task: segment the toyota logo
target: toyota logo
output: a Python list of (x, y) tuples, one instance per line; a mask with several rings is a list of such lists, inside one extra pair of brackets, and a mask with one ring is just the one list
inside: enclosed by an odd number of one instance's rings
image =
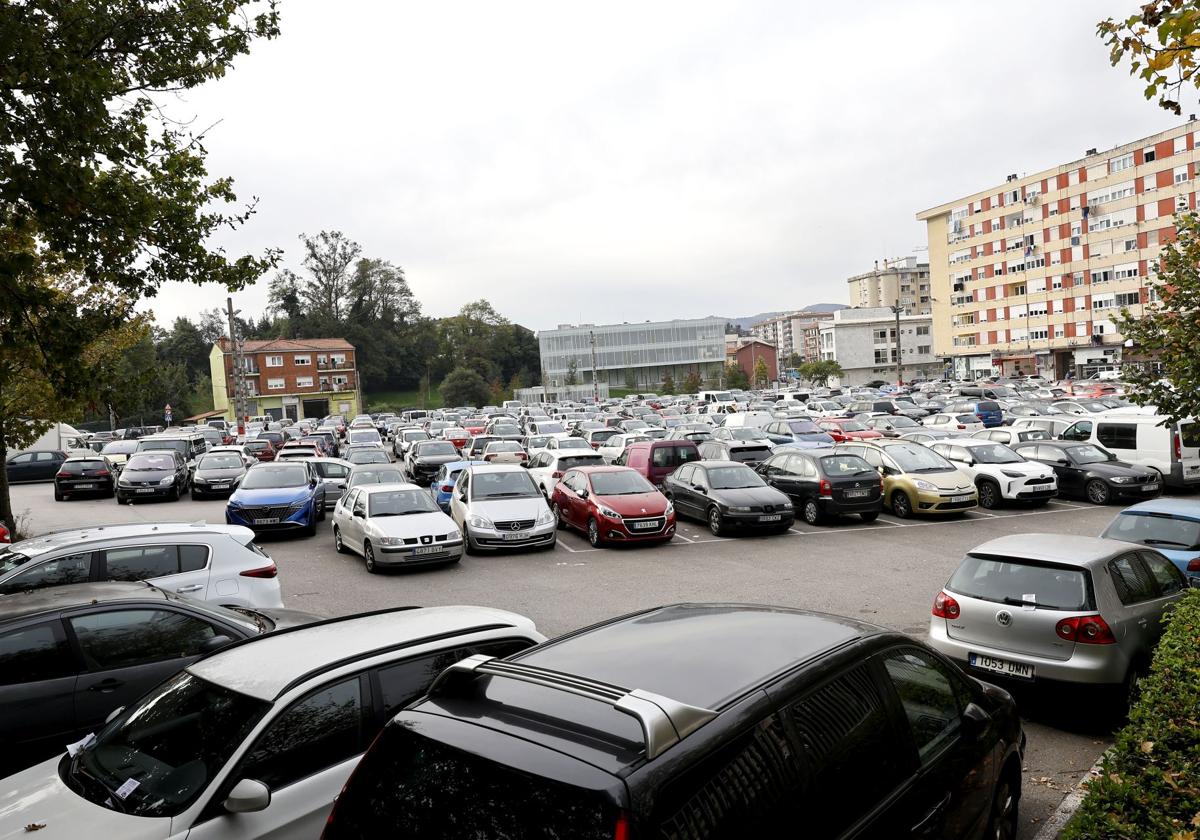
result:
[(998, 625), (1002, 627), (1009, 627), (1012, 622), (1012, 614), (1006, 610), (1001, 610), (996, 613), (995, 618)]
[(520, 523), (516, 521), (510, 522), (510, 530), (515, 531), (520, 530)]

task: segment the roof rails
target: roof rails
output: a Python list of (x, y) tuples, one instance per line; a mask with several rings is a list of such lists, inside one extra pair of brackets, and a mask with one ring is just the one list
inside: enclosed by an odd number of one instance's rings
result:
[(607, 704), (614, 709), (637, 719), (642, 729), (647, 758), (652, 760), (718, 715), (714, 711), (682, 703), (673, 699), (639, 689), (629, 689), (582, 677), (483, 655), (473, 655), (451, 666), (441, 673), (427, 692), (432, 697), (444, 692), (446, 683), (456, 678), (468, 678), (481, 675), (506, 678), (558, 690)]

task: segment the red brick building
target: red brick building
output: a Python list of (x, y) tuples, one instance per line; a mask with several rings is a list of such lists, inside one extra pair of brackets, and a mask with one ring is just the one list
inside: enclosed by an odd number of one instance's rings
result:
[[(273, 339), (243, 341), (243, 392), (248, 395), (246, 415), (299, 419), (306, 417), (320, 418), (330, 414), (346, 414), (352, 416), (363, 410), (354, 346), (343, 339)], [(215, 409), (226, 409), (232, 418), (234, 393), (234, 356), (229, 339), (221, 338), (213, 347), (209, 356)]]
[(757, 387), (759, 383), (754, 383), (754, 370), (759, 359), (765, 360), (768, 373), (768, 383), (778, 379), (778, 366), (777, 351), (774, 345), (758, 339), (748, 339), (734, 350), (734, 360), (746, 375), (753, 386)]

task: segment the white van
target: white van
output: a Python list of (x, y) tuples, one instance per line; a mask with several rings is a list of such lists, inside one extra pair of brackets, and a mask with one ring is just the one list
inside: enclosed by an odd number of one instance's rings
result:
[(777, 419), (772, 412), (757, 410), (729, 414), (722, 425), (726, 428), (761, 428)]
[(730, 391), (700, 391), (697, 396), (698, 400), (704, 407), (704, 413), (715, 413), (720, 410), (727, 410), (733, 407), (736, 407), (737, 403), (733, 395)]
[(1062, 439), (1095, 443), (1110, 451), (1122, 461), (1155, 469), (1161, 474), (1167, 486), (1181, 488), (1200, 486), (1200, 424), (1192, 420), (1164, 424), (1165, 418), (1158, 416), (1150, 417), (1127, 414), (1101, 414), (1091, 417), (1079, 419), (1061, 434)]

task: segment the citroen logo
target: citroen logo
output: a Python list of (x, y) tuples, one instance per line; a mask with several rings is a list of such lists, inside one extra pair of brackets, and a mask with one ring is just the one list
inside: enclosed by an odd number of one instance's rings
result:
[(998, 625), (1002, 627), (1009, 627), (1012, 622), (1012, 614), (1007, 610), (1001, 610), (996, 613), (995, 618)]
[(520, 530), (520, 523), (514, 520), (510, 525), (510, 530), (515, 531)]

